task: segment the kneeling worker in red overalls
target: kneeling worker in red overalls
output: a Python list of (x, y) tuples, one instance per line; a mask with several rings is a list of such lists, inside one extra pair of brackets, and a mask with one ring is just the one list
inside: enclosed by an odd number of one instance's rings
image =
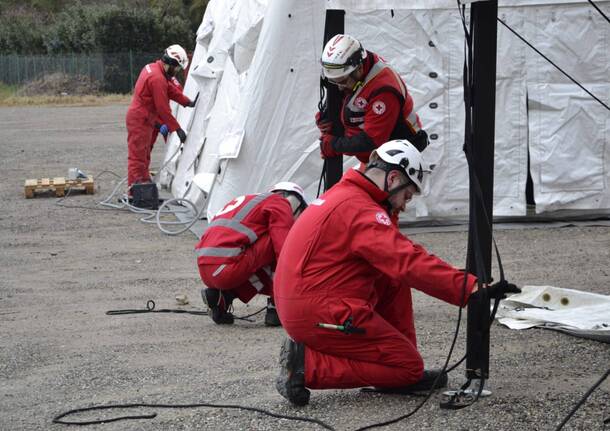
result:
[(351, 388), (373, 386), (383, 392), (408, 393), (431, 389), (434, 382), (436, 387), (446, 386), (448, 376), (438, 370), (425, 370), (423, 360), (417, 349), (411, 297), (412, 287), (453, 305), (464, 306), (477, 287), (477, 278), (455, 268), (408, 239), (389, 218), (395, 210), (403, 211), (407, 202), (421, 191), (424, 176), (428, 170), (419, 151), (405, 139), (386, 142), (373, 151), (365, 171), (349, 170), (341, 181), (312, 203), (290, 230), (277, 264), (275, 280), (275, 299), (281, 323), (288, 334), (280, 352), (280, 373), (276, 382), (276, 389), (294, 405), (306, 405), (309, 401), (311, 389)]
[(303, 189), (297, 184), (290, 182), (279, 182), (267, 193), (254, 194), (237, 197), (225, 205), (214, 217), (196, 247), (197, 259), (201, 279), (207, 287), (201, 291), (203, 299), (208, 306), (213, 321), (218, 324), (234, 324), (234, 317), (230, 310), (232, 302), (236, 297), (246, 304), (257, 294), (269, 295), (264, 325), (271, 326), (279, 326), (280, 322), (274, 304), (274, 290), (273, 275), (278, 257), (287, 235), (295, 220), (307, 206)]

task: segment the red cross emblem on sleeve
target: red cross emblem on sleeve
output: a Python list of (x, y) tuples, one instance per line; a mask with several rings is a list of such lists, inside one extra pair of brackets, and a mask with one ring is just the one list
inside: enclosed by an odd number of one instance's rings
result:
[(389, 217), (386, 213), (382, 212), (378, 212), (376, 215), (376, 219), (379, 224), (387, 225), (387, 226), (391, 225), (391, 221)]
[(372, 108), (373, 112), (378, 115), (382, 115), (385, 111), (386, 110), (386, 106), (384, 102), (380, 101), (377, 101), (373, 103)]

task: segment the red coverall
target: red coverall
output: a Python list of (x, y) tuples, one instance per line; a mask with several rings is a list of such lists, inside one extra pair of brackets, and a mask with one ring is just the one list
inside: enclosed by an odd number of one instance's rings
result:
[(294, 222), (292, 209), (288, 200), (276, 193), (263, 193), (251, 195), (241, 196), (232, 200), (215, 216), (196, 247), (197, 259), (201, 279), (207, 287), (223, 290), (231, 290), (242, 302), (247, 303), (258, 293), (274, 297), (273, 286), (273, 273), (279, 254), (289, 230)]
[(422, 126), (418, 116), (413, 110), (413, 101), (402, 78), (375, 53), (367, 51), (367, 56), (364, 63), (364, 69), (365, 77), (358, 88), (344, 97), (341, 118), (344, 129), (344, 137), (338, 137), (332, 147), (338, 152), (349, 155), (355, 156), (363, 163), (367, 163), (371, 152), (382, 144), (392, 139), (404, 138), (419, 131)]
[[(170, 77), (168, 83), (170, 84), (168, 87), (168, 95), (170, 100), (174, 101), (183, 106), (187, 106), (191, 102), (189, 98), (184, 95), (182, 87), (179, 81), (174, 77)], [(151, 139), (150, 150), (148, 153), (148, 164), (150, 164), (150, 155), (151, 153), (159, 133), (159, 128), (158, 130), (157, 125), (161, 126), (163, 124), (162, 119), (158, 116), (152, 138)]]
[[(312, 203), (293, 226), (286, 240), (276, 268), (275, 283), (275, 302), (282, 325), (292, 339), (305, 344), (305, 386), (312, 389), (368, 387), (400, 387), (417, 382), (423, 374), (423, 361), (417, 350), (410, 289), (414, 288), (451, 304), (465, 305), (477, 279), (458, 270), (406, 238), (391, 221), (382, 203), (389, 196), (357, 170), (348, 170), (338, 184)], [(365, 334), (345, 334), (340, 331), (316, 327), (319, 322), (341, 325), (351, 317), (353, 326), (365, 329)]]
[(169, 105), (169, 99), (175, 100), (179, 103), (185, 105), (191, 102), (170, 82), (171, 78), (165, 74), (162, 61), (158, 60), (154, 63), (150, 63), (143, 68), (135, 85), (133, 98), (126, 115), (126, 123), (128, 134), (128, 186), (140, 182), (150, 182), (149, 171), (150, 155), (156, 134), (155, 124), (160, 122), (167, 125), (171, 133), (181, 127), (172, 114)]

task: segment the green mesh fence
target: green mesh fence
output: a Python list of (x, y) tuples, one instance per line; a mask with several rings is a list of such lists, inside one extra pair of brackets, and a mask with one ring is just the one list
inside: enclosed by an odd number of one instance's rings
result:
[(159, 53), (144, 53), (127, 52), (123, 53), (72, 54), (60, 55), (0, 55), (0, 81), (9, 85), (22, 85), (51, 74), (58, 73), (77, 76), (86, 76), (100, 83), (103, 91), (113, 93), (127, 93), (131, 91), (143, 66), (159, 58)]

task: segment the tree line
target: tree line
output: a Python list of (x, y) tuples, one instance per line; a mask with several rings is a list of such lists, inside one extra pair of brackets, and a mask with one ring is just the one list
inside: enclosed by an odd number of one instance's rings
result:
[(188, 52), (194, 49), (196, 30), (202, 19), (208, 0), (111, 0), (103, 2), (83, 0), (77, 2), (61, 0), (31, 0), (27, 3), (20, 0), (0, 0), (0, 54), (19, 54), (24, 55), (74, 53), (162, 52), (165, 47), (175, 43), (181, 44)]

